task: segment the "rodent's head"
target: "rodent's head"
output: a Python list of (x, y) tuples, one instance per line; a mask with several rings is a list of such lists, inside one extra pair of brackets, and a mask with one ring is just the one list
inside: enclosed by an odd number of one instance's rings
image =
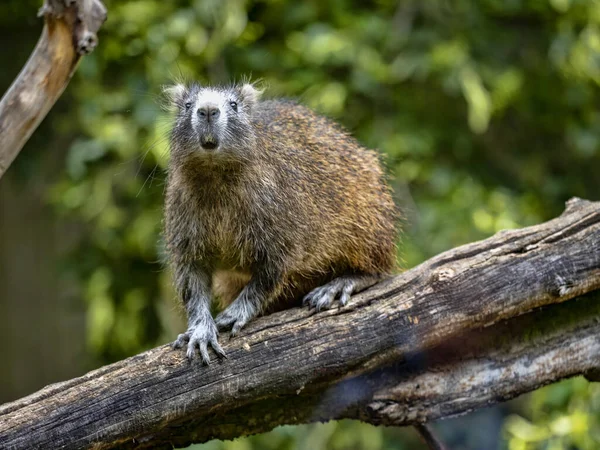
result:
[(171, 156), (178, 159), (190, 157), (199, 158), (208, 157), (212, 159), (235, 160), (247, 160), (255, 145), (255, 135), (251, 120), (253, 109), (260, 98), (260, 92), (251, 84), (246, 83), (227, 87), (205, 87), (195, 83), (188, 86), (180, 84), (162, 89), (170, 101), (170, 105), (177, 113), (171, 136)]

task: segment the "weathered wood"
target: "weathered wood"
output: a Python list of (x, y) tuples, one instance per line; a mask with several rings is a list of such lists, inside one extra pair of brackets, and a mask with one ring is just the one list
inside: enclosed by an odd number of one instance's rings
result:
[[(566, 303), (547, 307), (484, 329), (469, 332), (405, 362), (382, 371), (390, 379), (387, 383), (380, 380), (368, 406), (344, 414), (349, 418), (358, 418), (374, 424), (399, 425), (453, 416), (515, 397), (561, 379), (581, 374), (600, 365), (600, 291), (596, 291)], [(397, 373), (404, 373), (404, 380), (398, 380)]]
[(45, 19), (45, 24), (40, 38), (27, 63), (0, 102), (0, 179), (31, 135), (63, 92), (73, 74), (81, 55), (91, 52), (96, 44), (96, 33), (106, 18), (106, 9), (100, 0), (46, 0), (39, 12)]
[(256, 320), (233, 340), (220, 336), (230, 359), (219, 361), (214, 356), (210, 367), (187, 363), (183, 353), (163, 346), (62, 383), (52, 385), (26, 398), (0, 407), (0, 448), (166, 448), (269, 430), (277, 425), (349, 417), (382, 424), (405, 425), (461, 413), (521, 394), (563, 377), (592, 372), (600, 360), (600, 306), (597, 296), (560, 303), (600, 289), (600, 204), (573, 199), (562, 216), (541, 225), (499, 233), (489, 239), (450, 250), (353, 298), (347, 307), (318, 313), (304, 309), (293, 309)]
[[(376, 425), (403, 426), (459, 415), (509, 399), (564, 378), (584, 373), (587, 368), (597, 366), (600, 360), (600, 292), (596, 291), (586, 296), (561, 304), (549, 306), (486, 328), (475, 330), (452, 337), (446, 342), (426, 351), (413, 353), (394, 363), (326, 387), (314, 386), (311, 390), (275, 395), (239, 408), (218, 410), (191, 425), (177, 420), (158, 436), (167, 436), (176, 443), (203, 442), (211, 438), (228, 439), (241, 435), (268, 431), (280, 424), (304, 423), (334, 419), (356, 419)], [(150, 438), (150, 448), (156, 442)]]

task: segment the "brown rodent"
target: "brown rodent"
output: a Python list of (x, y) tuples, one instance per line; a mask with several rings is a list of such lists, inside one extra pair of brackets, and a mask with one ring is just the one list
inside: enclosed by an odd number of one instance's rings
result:
[[(165, 89), (177, 114), (171, 135), (165, 213), (165, 236), (176, 287), (187, 310), (189, 328), (176, 339), (175, 349), (187, 345), (187, 357), (192, 359), (198, 348), (204, 363), (209, 363), (208, 344), (221, 356), (225, 355), (217, 340), (217, 329), (231, 329), (234, 335), (255, 316), (269, 309), (303, 301), (318, 310), (329, 307), (336, 297), (343, 306), (352, 294), (372, 285), (395, 269), (398, 215), (377, 152), (363, 147), (338, 125), (291, 101), (283, 100), (260, 101), (258, 90), (249, 83), (223, 87), (208, 87), (192, 84), (188, 86), (178, 85)], [(214, 294), (228, 306), (214, 319), (209, 311)]]

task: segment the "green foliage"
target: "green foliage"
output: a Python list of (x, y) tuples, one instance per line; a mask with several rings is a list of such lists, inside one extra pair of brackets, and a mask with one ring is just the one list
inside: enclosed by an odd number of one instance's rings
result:
[[(342, 123), (364, 143), (385, 152), (398, 199), (406, 214), (401, 256), (406, 268), (448, 248), (491, 235), (498, 230), (537, 223), (559, 213), (570, 196), (599, 199), (600, 91), (600, 3), (594, 0), (506, 1), (372, 1), (210, 0), (178, 1), (144, 0), (106, 1), (110, 18), (101, 31), (98, 50), (84, 58), (67, 93), (75, 98), (69, 110), (61, 114), (57, 133), (77, 135), (70, 146), (64, 166), (67, 174), (55, 187), (50, 197), (58, 210), (87, 224), (87, 232), (71, 267), (85, 286), (90, 348), (105, 361), (118, 359), (154, 344), (171, 340), (183, 324), (174, 312), (175, 300), (163, 262), (160, 237), (169, 119), (161, 109), (160, 86), (181, 78), (221, 84), (248, 75), (262, 80), (271, 96), (292, 96)], [(513, 417), (506, 423), (505, 438), (509, 449), (591, 449), (600, 446), (598, 390), (579, 379), (540, 390), (532, 398), (529, 419)], [(352, 449), (407, 448), (379, 429), (342, 423), (298, 429), (280, 428), (268, 436), (229, 443), (212, 443), (203, 448), (329, 448)], [(0, 6), (0, 11), (24, 14), (23, 2), (11, 1)]]
[(421, 447), (417, 435), (414, 431), (405, 429), (388, 429), (383, 434), (381, 428), (354, 421), (345, 420), (337, 422), (329, 422), (325, 424), (316, 424), (296, 426), (284, 426), (276, 428), (272, 432), (247, 438), (224, 442), (215, 440), (205, 444), (189, 446), (189, 450), (250, 450), (254, 449), (267, 450), (405, 450), (413, 450)]
[(509, 450), (522, 450), (543, 449), (554, 450), (571, 449), (592, 450), (597, 449), (600, 442), (600, 387), (599, 383), (591, 384), (581, 377), (577, 377), (568, 381), (548, 386), (535, 392), (531, 396), (528, 414), (529, 419), (514, 415), (507, 418), (504, 428)]

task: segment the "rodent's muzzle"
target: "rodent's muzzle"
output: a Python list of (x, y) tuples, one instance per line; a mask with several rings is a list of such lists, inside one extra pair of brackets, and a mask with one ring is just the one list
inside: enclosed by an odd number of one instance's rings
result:
[(208, 150), (213, 150), (217, 148), (219, 144), (219, 141), (217, 135), (218, 125), (220, 120), (221, 112), (217, 105), (207, 104), (198, 108), (196, 112), (198, 117), (198, 121), (200, 128), (200, 143), (203, 149)]
[(203, 133), (200, 137), (200, 143), (203, 149), (208, 150), (213, 150), (217, 148), (219, 144), (218, 140), (215, 135), (209, 132), (210, 133)]

